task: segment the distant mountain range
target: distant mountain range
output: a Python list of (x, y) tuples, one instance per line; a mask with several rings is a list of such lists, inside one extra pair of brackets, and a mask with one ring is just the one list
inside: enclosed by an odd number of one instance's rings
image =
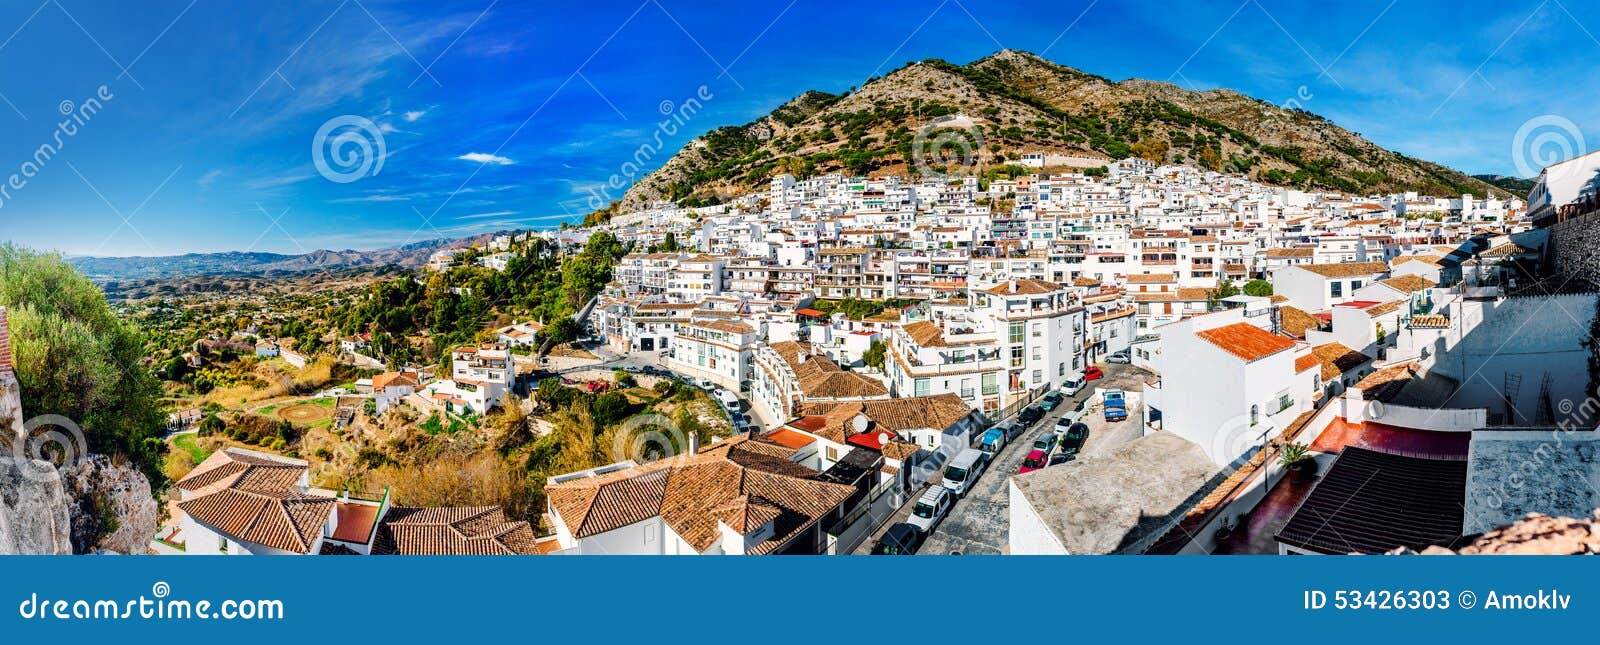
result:
[(1191, 91), (1166, 82), (1132, 79), (1118, 82), (1054, 63), (1029, 53), (1005, 50), (963, 66), (936, 59), (909, 64), (844, 95), (808, 91), (748, 125), (717, 128), (695, 140), (629, 190), (618, 206), (624, 212), (663, 198), (696, 206), (766, 187), (771, 176), (786, 172), (801, 177), (825, 172), (909, 176), (925, 170), (928, 149), (951, 144), (989, 169), (1031, 152), (1116, 159), (1138, 156), (1160, 163), (1177, 162), (1244, 174), (1261, 183), (1359, 194), (1416, 191), (1440, 197), (1516, 192), (1440, 165), (1387, 150), (1289, 101), (1277, 105), (1230, 90)]
[(198, 277), (264, 278), (286, 277), (312, 272), (368, 268), (394, 267), (413, 269), (422, 267), (433, 252), (441, 249), (460, 248), (483, 243), (496, 234), (489, 234), (450, 240), (429, 240), (391, 248), (369, 251), (343, 250), (319, 250), (297, 255), (257, 252), (225, 252), (152, 257), (71, 257), (67, 261), (91, 279), (102, 284), (120, 281), (168, 280)]

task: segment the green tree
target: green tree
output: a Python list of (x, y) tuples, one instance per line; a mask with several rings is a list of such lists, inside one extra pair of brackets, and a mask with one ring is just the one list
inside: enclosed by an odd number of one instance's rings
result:
[(1273, 288), (1271, 283), (1262, 279), (1254, 279), (1246, 283), (1243, 289), (1243, 294), (1258, 297), (1268, 297), (1273, 295)]
[(149, 479), (154, 489), (164, 488), (166, 481), (161, 469), (165, 447), (161, 439), (166, 415), (161, 405), (161, 384), (144, 364), (144, 339), (136, 327), (117, 318), (98, 289), (59, 256), (39, 253), (8, 244), (0, 244), (0, 305), (8, 309), (14, 355), (24, 410), (31, 415), (60, 414), (81, 426), (91, 451), (128, 457)]
[(863, 354), (862, 359), (865, 364), (876, 369), (882, 370), (884, 366), (886, 351), (886, 347), (884, 343), (875, 340), (870, 345), (868, 350)]

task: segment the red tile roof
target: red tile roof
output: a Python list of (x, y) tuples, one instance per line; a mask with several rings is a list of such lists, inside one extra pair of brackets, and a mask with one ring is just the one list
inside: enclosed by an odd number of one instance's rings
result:
[(1253, 362), (1293, 347), (1295, 342), (1285, 337), (1274, 334), (1252, 324), (1241, 322), (1199, 332), (1196, 335), (1225, 351), (1247, 362)]

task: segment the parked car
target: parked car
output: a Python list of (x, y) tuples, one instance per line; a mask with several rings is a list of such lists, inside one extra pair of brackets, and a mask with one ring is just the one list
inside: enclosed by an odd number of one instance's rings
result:
[(1061, 392), (1054, 391), (1045, 395), (1042, 399), (1039, 405), (1043, 412), (1048, 412), (1052, 411), (1064, 401), (1065, 397)]
[(1009, 440), (1005, 428), (997, 426), (986, 431), (982, 437), (979, 444), (979, 449), (992, 455), (997, 454), (1006, 446)]
[(1087, 404), (1085, 400), (1078, 400), (1070, 403), (1070, 408), (1063, 414), (1058, 423), (1062, 421), (1075, 422), (1079, 421), (1083, 415)]
[(989, 455), (979, 450), (969, 448), (956, 455), (946, 467), (943, 474), (942, 487), (949, 489), (958, 496), (962, 496), (972, 488), (976, 481), (985, 471), (989, 461)]
[(871, 555), (911, 555), (915, 554), (920, 545), (924, 535), (916, 526), (908, 523), (898, 523), (891, 526), (878, 540), (871, 551)]
[(1072, 461), (1076, 460), (1076, 454), (1070, 454), (1062, 452), (1059, 452), (1052, 455), (1049, 460), (1049, 466), (1055, 466)]
[(1079, 452), (1085, 443), (1089, 434), (1089, 427), (1083, 423), (1073, 423), (1063, 432), (1059, 447), (1059, 452), (1064, 454), (1075, 455)]
[(1033, 406), (1029, 406), (1018, 415), (1017, 420), (1022, 426), (1030, 426), (1037, 421), (1043, 416), (1043, 412), (1037, 407)]
[(1109, 363), (1122, 364), (1131, 364), (1131, 354), (1129, 350), (1125, 349), (1113, 353), (1107, 356), (1105, 360)]
[(1050, 453), (1054, 448), (1057, 442), (1057, 436), (1053, 433), (1048, 433), (1042, 435), (1036, 439), (1032, 446), (1034, 450), (1040, 451), (1046, 454)]
[(1016, 439), (1023, 433), (1024, 429), (1021, 425), (1013, 421), (1008, 421), (994, 426), (994, 428), (1003, 430), (1006, 436), (1006, 441), (1009, 442)]
[(1060, 390), (1067, 395), (1075, 395), (1086, 387), (1088, 381), (1080, 371), (1067, 377), (1063, 382)]
[(1107, 390), (1103, 396), (1104, 404), (1104, 419), (1109, 422), (1112, 421), (1121, 421), (1127, 419), (1126, 401), (1124, 393), (1120, 390)]
[(930, 487), (922, 496), (913, 508), (911, 515), (906, 522), (915, 526), (924, 534), (931, 532), (936, 525), (948, 514), (954, 502), (955, 497), (950, 490), (943, 487)]
[(1062, 417), (1055, 422), (1052, 432), (1057, 438), (1058, 443), (1070, 428), (1075, 423), (1076, 422), (1065, 417)]
[(1105, 377), (1103, 370), (1097, 366), (1089, 366), (1083, 371), (1085, 381), (1092, 381), (1101, 379)]
[(1047, 464), (1049, 459), (1047, 452), (1037, 449), (1030, 451), (1018, 469), (1017, 474), (1023, 474), (1044, 468)]

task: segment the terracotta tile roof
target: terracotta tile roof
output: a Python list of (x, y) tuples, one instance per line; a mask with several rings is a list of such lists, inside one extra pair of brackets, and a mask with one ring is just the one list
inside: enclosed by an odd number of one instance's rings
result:
[(1203, 331), (1197, 332), (1196, 335), (1223, 350), (1247, 362), (1254, 362), (1293, 347), (1295, 342), (1283, 336), (1277, 335), (1249, 323), (1240, 322)]
[(971, 407), (956, 394), (947, 393), (930, 396), (834, 403), (808, 403), (801, 406), (800, 413), (805, 416), (822, 416), (825, 422), (814, 434), (842, 444), (853, 431), (851, 422), (858, 415), (864, 415), (874, 423), (869, 432), (889, 431), (899, 435), (915, 429), (928, 428), (943, 430), (955, 425), (972, 412)]
[(1297, 268), (1312, 272), (1327, 278), (1339, 278), (1381, 274), (1388, 272), (1388, 266), (1381, 262), (1353, 262), (1351, 263), (1297, 265)]
[(702, 328), (737, 334), (753, 334), (756, 330), (752, 327), (742, 322), (727, 320), (712, 320), (708, 321), (696, 321), (694, 325)]
[(1417, 261), (1435, 266), (1439, 265), (1444, 256), (1436, 255), (1422, 255), (1402, 255), (1394, 258), (1389, 262), (1390, 266), (1398, 266), (1409, 261)]
[(1311, 248), (1274, 248), (1267, 250), (1266, 257), (1271, 258), (1286, 258), (1313, 257), (1315, 250)]
[(380, 524), (372, 549), (373, 555), (531, 555), (537, 553), (536, 538), (528, 521), (510, 521), (499, 506), (428, 508), (392, 507)]
[(1129, 284), (1170, 284), (1176, 282), (1175, 274), (1167, 273), (1163, 274), (1131, 274), (1126, 277), (1125, 282)]
[(1339, 378), (1343, 373), (1356, 368), (1372, 359), (1340, 343), (1334, 342), (1312, 347), (1313, 355), (1321, 367), (1321, 375), (1324, 380), (1333, 380)]
[(935, 323), (930, 321), (919, 321), (903, 325), (902, 329), (919, 347), (936, 347), (945, 346), (942, 329)]
[(1296, 357), (1295, 370), (1297, 374), (1305, 372), (1319, 365), (1320, 363), (1317, 356), (1313, 354)]
[(1435, 286), (1433, 282), (1421, 276), (1415, 275), (1403, 275), (1382, 279), (1377, 282), (1393, 288), (1403, 293), (1414, 293)]
[(1061, 285), (1041, 280), (1029, 279), (1018, 279), (1003, 282), (984, 291), (992, 295), (1035, 295), (1051, 293), (1061, 290)]
[(1210, 290), (1205, 288), (1178, 288), (1176, 300), (1181, 301), (1205, 301), (1209, 298)]
[(409, 386), (415, 388), (420, 386), (418, 375), (414, 372), (390, 372), (377, 375), (372, 378), (373, 392), (381, 392), (390, 386), (401, 387)]
[(1363, 398), (1367, 400), (1377, 399), (1381, 400), (1386, 399), (1400, 391), (1408, 383), (1417, 376), (1418, 364), (1413, 362), (1408, 362), (1385, 367), (1370, 374), (1353, 386), (1363, 391)]
[(1278, 306), (1278, 319), (1283, 332), (1295, 338), (1306, 338), (1306, 330), (1320, 330), (1322, 326), (1322, 320), (1318, 320), (1314, 315), (1306, 314), (1306, 310), (1288, 306)]
[(763, 435), (767, 440), (781, 444), (792, 449), (798, 450), (806, 447), (815, 442), (814, 438), (795, 431), (780, 427)]
[(587, 537), (657, 516), (691, 546), (702, 553), (715, 545), (721, 535), (717, 523), (733, 519), (745, 522), (746, 531), (753, 520), (773, 523), (773, 537), (751, 547), (749, 554), (771, 553), (839, 506), (855, 491), (854, 487), (818, 480), (818, 473), (782, 457), (788, 447), (743, 437), (719, 443), (696, 454), (667, 459), (597, 477), (551, 484), (546, 489), (551, 509), (559, 515), (576, 538)]
[(1410, 328), (1437, 328), (1441, 329), (1450, 327), (1450, 319), (1446, 316), (1434, 314), (1432, 315), (1419, 315), (1411, 317)]
[(234, 448), (228, 448), (217, 452), (177, 483), (178, 488), (194, 493), (176, 506), (192, 518), (237, 540), (302, 554), (310, 553), (336, 505), (334, 498), (309, 495), (301, 492), (298, 483), (307, 466), (305, 462)]
[(1408, 300), (1400, 299), (1367, 307), (1363, 310), (1371, 317), (1376, 317), (1394, 312), (1409, 301)]
[(809, 346), (793, 341), (784, 341), (771, 346), (796, 374), (797, 384), (804, 396), (811, 398), (838, 399), (879, 397), (888, 395), (888, 389), (880, 382), (868, 376), (846, 371), (824, 355), (811, 353)]

